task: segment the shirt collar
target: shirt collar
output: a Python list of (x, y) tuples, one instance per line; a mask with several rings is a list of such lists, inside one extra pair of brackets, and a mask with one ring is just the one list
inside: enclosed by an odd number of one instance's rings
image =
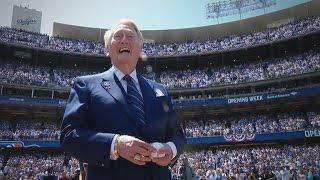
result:
[[(111, 67), (114, 69), (115, 76), (116, 75), (119, 80), (122, 80), (123, 78), (126, 74), (125, 74), (120, 70), (116, 67), (114, 66)], [(131, 76), (133, 78), (136, 83), (138, 83), (137, 74), (136, 69), (135, 69), (128, 75)]]

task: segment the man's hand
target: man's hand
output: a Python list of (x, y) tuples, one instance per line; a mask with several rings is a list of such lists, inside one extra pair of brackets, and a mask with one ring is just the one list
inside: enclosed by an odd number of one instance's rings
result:
[(170, 163), (172, 159), (173, 154), (171, 149), (169, 145), (165, 143), (163, 143), (163, 147), (160, 148), (157, 152), (157, 154), (164, 154), (164, 156), (162, 157), (152, 157), (152, 162), (153, 162), (160, 166), (168, 166)]
[(120, 135), (122, 136), (117, 137), (117, 147), (118, 155), (127, 160), (135, 164), (140, 165), (145, 165), (146, 163), (151, 161), (151, 153), (156, 152), (156, 149), (148, 143), (145, 142), (132, 136), (124, 135)]

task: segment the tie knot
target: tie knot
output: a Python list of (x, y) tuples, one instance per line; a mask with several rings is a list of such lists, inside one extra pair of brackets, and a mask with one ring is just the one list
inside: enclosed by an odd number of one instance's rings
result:
[(129, 75), (125, 75), (123, 78), (124, 80), (128, 82), (132, 82), (133, 80), (133, 78)]

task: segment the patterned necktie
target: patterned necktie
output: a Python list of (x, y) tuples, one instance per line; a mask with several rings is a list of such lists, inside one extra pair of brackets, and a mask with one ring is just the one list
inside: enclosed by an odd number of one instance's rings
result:
[(132, 113), (134, 114), (136, 119), (144, 123), (145, 121), (145, 115), (143, 99), (135, 85), (132, 77), (128, 75), (127, 74), (124, 78), (124, 79), (127, 83), (127, 91), (128, 105)]

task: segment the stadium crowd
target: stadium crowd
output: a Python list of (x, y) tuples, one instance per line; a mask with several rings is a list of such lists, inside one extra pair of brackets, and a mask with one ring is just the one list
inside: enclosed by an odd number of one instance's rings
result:
[(238, 134), (256, 134), (271, 133), (292, 131), (296, 131), (313, 129), (320, 128), (320, 112), (307, 112), (307, 116), (301, 112), (295, 112), (293, 113), (265, 115), (242, 115), (238, 117), (231, 117), (227, 119), (206, 120), (205, 122), (201, 121), (186, 121), (185, 128), (186, 136), (190, 137), (213, 136), (223, 135)]
[(78, 179), (80, 171), (79, 162), (75, 158), (68, 159), (68, 162), (63, 162), (67, 159), (62, 155), (58, 155), (42, 154), (39, 153), (35, 154), (13, 155), (9, 157), (7, 162), (3, 169), (3, 174), (6, 179), (10, 180), (27, 179), (42, 180), (44, 176), (52, 176), (58, 179), (63, 179), (63, 178), (71, 180), (72, 179)]
[[(242, 48), (259, 45), (307, 33), (320, 30), (320, 16), (315, 17), (310, 17), (273, 28), (269, 28), (260, 32), (254, 32), (244, 35), (232, 35), (218, 39), (214, 39), (203, 42), (194, 41), (181, 43), (169, 43), (165, 44), (153, 43), (144, 43), (143, 48), (144, 52), (150, 56), (169, 56), (178, 55), (197, 54), (217, 52), (217, 51), (234, 49), (238, 48)], [(5, 27), (0, 27), (0, 41), (7, 43), (12, 43), (21, 44), (34, 47), (50, 49), (60, 51), (65, 51), (79, 53), (102, 54), (104, 53), (104, 43), (100, 42), (95, 42), (84, 40), (69, 39), (60, 37), (49, 37), (48, 35), (24, 31), (22, 30)]]
[(18, 123), (16, 126), (16, 130), (13, 134), (13, 139), (34, 139), (51, 140), (55, 140), (59, 139), (60, 131), (59, 127), (55, 123), (51, 122), (30, 122), (25, 121)]
[[(253, 134), (272, 133), (279, 132), (296, 131), (320, 128), (320, 112), (308, 112), (305, 115), (301, 112), (292, 113), (271, 115), (251, 115), (225, 118), (202, 121), (194, 121), (189, 120), (185, 121), (185, 128), (186, 136), (191, 137), (212, 136), (236, 134)], [(0, 120), (0, 139), (5, 140), (58, 140), (60, 132), (59, 125), (56, 123), (50, 122), (28, 121), (23, 121), (16, 123), (11, 123), (8, 121)]]
[(320, 117), (319, 113), (315, 112), (308, 112), (307, 115), (310, 123), (312, 127), (320, 127)]
[(3, 83), (8, 83), (23, 84), (27, 85), (44, 86), (48, 86), (51, 79), (50, 78), (50, 69), (49, 67), (37, 66), (33, 66), (26, 64), (20, 64), (13, 62), (9, 62), (11, 63), (0, 63), (0, 69), (1, 67), (0, 74), (0, 78)]
[(305, 73), (320, 70), (320, 58), (318, 50), (314, 50), (303, 54), (270, 60), (267, 60), (246, 64), (237, 65), (233, 67), (229, 67), (227, 66), (219, 68), (215, 68), (204, 70), (195, 70), (167, 71), (162, 72), (159, 77), (160, 82), (169, 88), (203, 87), (219, 85), (235, 84), (239, 83), (256, 81), (287, 76)]
[(39, 86), (46, 87), (50, 86), (51, 87), (70, 87), (73, 83), (74, 78), (77, 76), (96, 73), (97, 72), (88, 72), (82, 69), (78, 68), (74, 69), (60, 68), (51, 68), (47, 66), (39, 66), (11, 61), (10, 62), (0, 61), (0, 82), (4, 83), (15, 84), (19, 84)]
[[(183, 159), (187, 159), (195, 174), (199, 180), (209, 180), (238, 179), (242, 180), (247, 179), (298, 179), (315, 179), (320, 178), (320, 149), (320, 145), (281, 145), (271, 146), (251, 147), (223, 148), (219, 148), (210, 150), (192, 151), (186, 152), (180, 156), (179, 160), (172, 169), (174, 179), (180, 179), (185, 172), (184, 169), (185, 164), (182, 163)], [(3, 169), (3, 175), (4, 179), (34, 179), (41, 180), (43, 176), (51, 175), (58, 178), (72, 179), (79, 176), (80, 170), (79, 161), (73, 158), (69, 159), (62, 155), (38, 154), (24, 154), (22, 155), (13, 155), (9, 157)]]
[(60, 131), (59, 126), (55, 123), (51, 122), (47, 122), (31, 121), (25, 120), (27, 121), (21, 121), (17, 123), (15, 122), (10, 123), (9, 121), (0, 121), (0, 128), (1, 130), (0, 135), (0, 139), (5, 140), (32, 140), (36, 139), (39, 140), (57, 140), (59, 139)]
[(12, 135), (13, 135), (12, 129), (10, 125), (11, 125), (10, 121), (6, 121), (2, 120), (0, 122), (0, 139), (12, 139)]
[[(232, 67), (226, 66), (219, 68), (196, 70), (166, 71), (161, 72), (156, 80), (163, 84), (169, 88), (185, 88), (206, 87), (211, 86), (233, 84), (263, 80), (312, 72), (320, 70), (320, 52), (318, 48), (305, 53), (297, 55), (292, 55), (285, 57), (245, 64), (237, 65)], [(45, 66), (39, 66), (14, 62), (10, 62), (0, 61), (0, 82), (5, 83), (9, 83), (31, 85), (40, 86), (67, 87), (71, 86), (75, 77), (81, 75), (98, 73), (93, 71), (89, 72), (79, 68), (72, 69), (64, 68), (52, 68)]]
[(279, 180), (296, 179), (320, 179), (320, 145), (285, 145), (283, 146), (260, 147), (250, 148), (238, 147), (235, 149), (226, 149), (218, 148), (214, 150), (208, 150), (192, 152), (187, 152), (182, 155), (173, 169), (174, 178), (179, 179), (184, 172), (182, 166), (182, 159), (187, 158), (198, 179), (203, 180), (212, 180), (235, 179), (245, 180), (246, 179), (275, 179)]

